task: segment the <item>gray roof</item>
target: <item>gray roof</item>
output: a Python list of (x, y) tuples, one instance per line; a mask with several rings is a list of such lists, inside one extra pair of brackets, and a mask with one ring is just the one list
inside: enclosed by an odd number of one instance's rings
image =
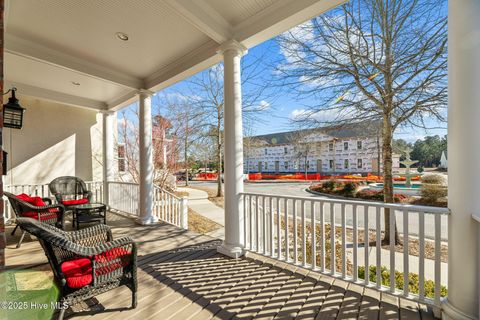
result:
[(261, 141), (269, 145), (276, 145), (289, 144), (295, 139), (300, 139), (300, 138), (313, 133), (325, 134), (339, 139), (345, 138), (364, 137), (375, 136), (381, 124), (380, 122), (370, 121), (365, 121), (359, 123), (336, 125), (319, 128), (297, 130), (256, 136), (248, 137), (250, 138)]

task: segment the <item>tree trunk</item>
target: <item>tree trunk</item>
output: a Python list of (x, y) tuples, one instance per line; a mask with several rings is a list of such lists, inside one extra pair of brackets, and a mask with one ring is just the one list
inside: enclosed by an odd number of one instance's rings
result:
[[(185, 168), (185, 185), (188, 186), (189, 186), (189, 172), (188, 153), (188, 134), (186, 134), (185, 139), (184, 150)], [(188, 129), (188, 124), (187, 126), (187, 131)]]
[[(394, 203), (393, 177), (392, 170), (392, 147), (393, 129), (388, 116), (384, 115), (383, 120), (383, 136), (382, 145), (383, 163), (384, 203)], [(394, 230), (390, 230), (390, 209), (385, 208), (384, 212), (385, 232), (383, 243), (388, 244), (390, 243), (390, 238), (393, 232), (395, 239), (395, 244), (399, 244), (400, 242), (397, 230), (396, 223), (395, 224)]]
[(222, 172), (222, 157), (221, 153), (222, 149), (221, 128), (221, 110), (222, 109), (218, 108), (217, 127), (217, 173), (218, 177), (217, 178), (217, 197), (221, 197), (223, 196), (222, 187), (222, 180), (221, 176)]

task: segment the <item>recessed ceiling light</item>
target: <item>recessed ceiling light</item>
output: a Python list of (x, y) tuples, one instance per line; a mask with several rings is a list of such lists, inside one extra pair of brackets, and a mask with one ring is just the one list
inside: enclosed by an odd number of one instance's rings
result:
[(76, 86), (79, 86), (80, 84), (80, 83), (75, 81), (71, 81), (72, 84)]
[(115, 34), (118, 39), (123, 41), (127, 41), (129, 40), (129, 36), (125, 33), (121, 32), (118, 32)]

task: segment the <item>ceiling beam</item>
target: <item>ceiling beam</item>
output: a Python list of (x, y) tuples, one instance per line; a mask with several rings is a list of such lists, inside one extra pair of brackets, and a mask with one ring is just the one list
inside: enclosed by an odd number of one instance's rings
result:
[(52, 49), (42, 45), (42, 44), (17, 37), (10, 34), (6, 34), (5, 45), (5, 51), (15, 55), (26, 57), (31, 59), (60, 67), (64, 69), (79, 73), (124, 87), (134, 89), (139, 89), (143, 87), (143, 80), (113, 71), (108, 68), (91, 63), (86, 61)]
[(234, 27), (233, 32), (233, 38), (244, 45), (248, 48), (255, 46), (284, 32), (298, 25), (334, 8), (344, 3), (348, 2), (348, 0), (290, 0), (288, 1), (278, 1), (269, 7), (253, 16), (243, 21)]
[(163, 0), (167, 5), (178, 14), (184, 18), (190, 24), (219, 44), (231, 39), (232, 35), (232, 27), (221, 15), (204, 0)]
[(219, 45), (213, 41), (209, 41), (197, 49), (188, 53), (165, 67), (157, 71), (145, 79), (145, 88), (154, 92), (160, 90), (210, 67), (222, 61), (222, 57), (218, 52)]
[(91, 99), (76, 96), (58, 92), (25, 84), (15, 82), (5, 81), (5, 87), (17, 87), (17, 95), (23, 95), (38, 98), (45, 100), (52, 101), (73, 106), (89, 109), (99, 110), (103, 110), (107, 109), (107, 104), (103, 102)]

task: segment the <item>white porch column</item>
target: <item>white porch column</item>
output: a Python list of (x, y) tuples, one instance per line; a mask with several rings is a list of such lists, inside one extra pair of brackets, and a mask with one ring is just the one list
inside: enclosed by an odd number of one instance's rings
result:
[(102, 160), (103, 164), (102, 168), (103, 172), (103, 201), (108, 207), (109, 203), (108, 181), (114, 181), (114, 167), (113, 169), (114, 161), (114, 121), (116, 114), (116, 112), (105, 110), (106, 111), (101, 111), (102, 115), (102, 150), (103, 158)]
[(479, 278), (480, 274), (479, 255), (479, 224), (472, 219), (472, 214), (480, 215), (480, 143), (478, 139), (480, 135), (480, 28), (480, 2), (476, 0), (452, 0), (448, 2), (449, 8), (449, 49), (448, 64), (449, 72), (448, 83), (449, 87), (448, 120), (448, 183), (449, 189), (448, 200), (451, 211), (448, 228), (449, 247), (448, 258), (448, 297), (443, 306), (443, 319), (478, 319), (479, 313)]
[(150, 224), (156, 222), (157, 218), (153, 216), (153, 196), (154, 192), (153, 183), (154, 174), (152, 142), (152, 125), (151, 102), (151, 97), (153, 93), (147, 90), (140, 90), (139, 93), (139, 190), (139, 215), (138, 222), (141, 224)]
[(242, 119), (241, 76), (241, 65), (240, 63), (242, 55), (246, 53), (246, 47), (235, 41), (229, 41), (222, 45), (220, 49), (224, 57), (224, 140), (224, 155), (225, 218), (225, 240), (218, 250), (221, 253), (234, 258), (237, 258), (244, 254), (244, 239), (243, 204), (241, 194), (243, 190), (243, 142)]

